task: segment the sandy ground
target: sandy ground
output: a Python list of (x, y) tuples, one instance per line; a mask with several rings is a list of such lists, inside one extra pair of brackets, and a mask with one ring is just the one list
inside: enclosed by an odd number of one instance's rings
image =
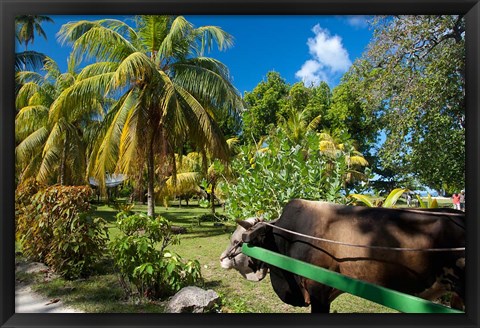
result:
[[(18, 313), (83, 313), (81, 311), (65, 306), (60, 299), (49, 299), (34, 292), (28, 284), (16, 281), (15, 290), (15, 312)], [(37, 263), (23, 263), (17, 265), (16, 272), (44, 272), (47, 268), (43, 264)]]
[(19, 285), (15, 287), (15, 312), (18, 313), (79, 313), (83, 312), (65, 306), (60, 300), (56, 299), (50, 300), (38, 294), (33, 292), (29, 285)]

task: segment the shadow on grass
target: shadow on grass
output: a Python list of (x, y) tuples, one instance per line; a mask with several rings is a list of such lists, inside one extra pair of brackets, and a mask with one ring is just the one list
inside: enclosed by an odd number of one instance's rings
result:
[(194, 231), (183, 234), (182, 235), (182, 239), (206, 238), (213, 237), (221, 235), (226, 235), (230, 233), (229, 231), (220, 230), (218, 229), (211, 229), (209, 230)]
[(204, 283), (203, 287), (208, 289), (209, 288), (217, 288), (225, 285), (224, 284), (221, 280), (215, 280), (213, 281), (209, 281)]
[(125, 300), (125, 295), (123, 289), (119, 286), (118, 278), (114, 275), (107, 275), (105, 276), (95, 276), (86, 280), (66, 281), (59, 279), (53, 281), (49, 284), (37, 287), (37, 290), (43, 292), (49, 297), (61, 298), (66, 305), (70, 305), (79, 308), (88, 313), (160, 313), (164, 312), (164, 304), (160, 301), (149, 301), (145, 300), (140, 304)]

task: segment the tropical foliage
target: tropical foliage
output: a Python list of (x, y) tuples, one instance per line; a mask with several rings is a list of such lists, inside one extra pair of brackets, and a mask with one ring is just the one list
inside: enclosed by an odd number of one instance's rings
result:
[(197, 283), (201, 280), (201, 271), (199, 261), (183, 261), (180, 256), (169, 251), (167, 247), (178, 244), (179, 240), (172, 232), (170, 224), (167, 220), (159, 216), (154, 219), (144, 214), (132, 214), (127, 211), (122, 211), (117, 214), (116, 226), (121, 232), (120, 236), (114, 238), (110, 244), (110, 249), (113, 255), (115, 265), (118, 270), (121, 283), (127, 296), (131, 297), (135, 295), (141, 299), (145, 297), (154, 299), (167, 297), (172, 295), (183, 287)]
[(390, 192), (388, 196), (383, 199), (375, 197), (375, 198), (368, 195), (358, 194), (350, 194), (349, 197), (361, 202), (365, 205), (369, 207), (381, 207), (390, 208), (394, 207), (399, 198), (405, 193), (410, 191), (408, 189), (396, 188)]
[(36, 33), (46, 39), (48, 39), (41, 25), (46, 22), (54, 23), (53, 21), (49, 16), (35, 15), (21, 15), (16, 17), (15, 22), (16, 34), (15, 32), (16, 39), (19, 43), (24, 45), (25, 49), (23, 52), (16, 52), (15, 57), (15, 70), (17, 71), (37, 68), (41, 67), (45, 58), (44, 54), (34, 51), (28, 50), (28, 45), (29, 43), (33, 44), (35, 39), (35, 33)]
[(63, 106), (57, 103), (58, 97), (76, 83), (78, 76), (75, 71), (74, 62), (69, 66), (67, 72), (61, 73), (57, 64), (51, 58), (46, 57), (41, 73), (30, 71), (21, 71), (16, 73), (17, 83), (22, 85), (17, 95), (16, 100), (17, 113), (15, 122), (16, 136), (16, 158), (17, 176), (20, 182), (30, 177), (36, 177), (39, 182), (50, 184), (55, 183), (80, 185), (86, 182), (87, 152), (91, 139), (90, 134), (103, 116), (103, 106), (104, 100), (98, 97), (89, 99), (89, 106), (76, 106), (68, 105), (68, 110)]
[[(243, 218), (261, 214), (267, 219), (273, 219), (279, 216), (285, 204), (293, 198), (298, 198), (336, 202), (345, 202), (344, 196), (347, 183), (353, 170), (351, 165), (353, 156), (339, 147), (321, 147), (325, 144), (321, 134), (309, 130), (305, 135), (302, 145), (293, 143), (287, 136), (284, 131), (280, 128), (269, 136), (264, 142), (265, 146), (259, 145), (253, 146), (242, 146), (240, 152), (232, 163), (233, 170), (236, 174), (236, 180), (228, 184), (228, 202), (225, 210), (232, 216), (238, 218)], [(360, 154), (355, 153), (359, 165), (366, 164)]]
[[(148, 214), (154, 216), (154, 190), (156, 178), (161, 179), (176, 171), (174, 156), (176, 150), (181, 148), (187, 140), (203, 151), (207, 149), (216, 158), (228, 159), (228, 149), (223, 136), (214, 118), (217, 111), (236, 112), (241, 106), (239, 95), (231, 83), (227, 67), (217, 60), (203, 55), (216, 43), (220, 51), (232, 45), (232, 37), (218, 27), (206, 26), (195, 28), (183, 16), (137, 16), (134, 28), (119, 20), (106, 19), (92, 22), (88, 21), (71, 22), (63, 26), (59, 33), (61, 42), (73, 45), (72, 60), (96, 59), (95, 63), (85, 67), (79, 75), (79, 80), (56, 100), (55, 107), (79, 106), (86, 103), (95, 95), (109, 95), (116, 98), (117, 102), (109, 111), (105, 126), (93, 150), (89, 173), (104, 187), (105, 172), (119, 172), (132, 176), (142, 174), (145, 166), (147, 171)], [(161, 168), (159, 173), (154, 172), (157, 168)]]
[(386, 139), (379, 151), (384, 170), (390, 168), (404, 176), (413, 173), (421, 183), (437, 190), (455, 191), (463, 188), (465, 181), (465, 21), (462, 15), (441, 15), (437, 16), (400, 16), (388, 17), (378, 16), (374, 24), (375, 32), (374, 37), (362, 58), (355, 62), (348, 73), (344, 77), (344, 81), (358, 94), (367, 112), (379, 122), (379, 127), (383, 127)]
[[(16, 44), (25, 50), (16, 54), (15, 150), (16, 166), (16, 233), (28, 259), (45, 262), (69, 280), (88, 276), (105, 254), (113, 262), (126, 295), (153, 299), (169, 297), (182, 287), (202, 282), (200, 262), (184, 259), (167, 249), (179, 241), (168, 220), (155, 216), (155, 201), (168, 205), (171, 200), (198, 197), (200, 206), (211, 208), (212, 213), (196, 219), (211, 222), (262, 215), (268, 220), (278, 217), (289, 200), (297, 198), (343, 203), (362, 203), (367, 206), (395, 207), (401, 195), (420, 186), (450, 191), (464, 187), (465, 161), (465, 23), (462, 16), (414, 16), (376, 17), (374, 38), (362, 58), (358, 59), (333, 90), (325, 81), (316, 85), (290, 84), (277, 72), (267, 72), (265, 79), (242, 98), (234, 86), (227, 66), (209, 55), (214, 48), (224, 51), (233, 45), (233, 36), (216, 26), (195, 26), (183, 16), (136, 15), (132, 20), (101, 19), (94, 21), (83, 20), (64, 24), (57, 35), (59, 43), (73, 47), (64, 73), (50, 57), (32, 50), (36, 36), (47, 38), (41, 24), (53, 22), (48, 16), (26, 15), (16, 17)], [(91, 177), (99, 183), (99, 192), (106, 192), (106, 176), (120, 172), (128, 177), (121, 196), (130, 198), (131, 204), (114, 204), (119, 211), (109, 252), (104, 252), (107, 238), (105, 222), (91, 215), (92, 188), (86, 187)], [(148, 201), (147, 213), (132, 212), (134, 201), (146, 194)], [(429, 196), (426, 202), (418, 197), (420, 208), (431, 208), (439, 204)], [(226, 215), (215, 215), (217, 199), (226, 206)], [(392, 192), (385, 198), (369, 197), (364, 192), (377, 192)]]
[(89, 187), (70, 187), (58, 186), (44, 187), (32, 179), (27, 181), (16, 190), (16, 221), (17, 237), (23, 246), (23, 253), (31, 260), (44, 262), (61, 275), (67, 279), (74, 279), (90, 275), (93, 271), (96, 264), (102, 257), (105, 252), (106, 242), (108, 238), (105, 223), (102, 219), (93, 217), (90, 202), (92, 191)]

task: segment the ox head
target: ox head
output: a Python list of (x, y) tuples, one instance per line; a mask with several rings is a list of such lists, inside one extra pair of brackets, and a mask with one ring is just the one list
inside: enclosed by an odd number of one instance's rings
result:
[(241, 249), (244, 242), (249, 243), (253, 241), (261, 242), (265, 234), (265, 226), (262, 222), (261, 218), (249, 218), (245, 220), (237, 220), (238, 226), (232, 235), (231, 238), (230, 244), (220, 257), (221, 267), (225, 269), (236, 269), (245, 279), (252, 281), (260, 281), (266, 276), (268, 269), (264, 263), (260, 261), (245, 255), (242, 253)]

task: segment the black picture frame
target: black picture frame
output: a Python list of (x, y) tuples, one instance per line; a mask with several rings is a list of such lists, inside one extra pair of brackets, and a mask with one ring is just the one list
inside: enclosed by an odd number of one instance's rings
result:
[[(325, 326), (340, 327), (406, 326), (420, 327), (478, 327), (479, 316), (476, 310), (479, 303), (479, 250), (478, 246), (479, 226), (479, 186), (480, 154), (479, 149), (480, 131), (479, 127), (480, 91), (479, 77), (480, 49), (480, 5), (478, 0), (285, 0), (278, 1), (256, 0), (93, 0), (44, 0), (0, 0), (1, 15), (0, 54), (1, 71), (0, 97), (1, 101), (0, 138), (0, 181), (1, 185), (0, 208), (0, 327), (183, 327), (192, 326), (200, 327), (233, 326), (256, 327), (270, 326), (315, 327)], [(146, 14), (254, 14), (258, 15), (367, 14), (464, 14), (466, 18), (466, 100), (467, 110), (466, 114), (467, 150), (466, 164), (467, 213), (467, 242), (466, 247), (467, 275), (466, 314), (456, 315), (384, 314), (331, 314), (327, 315), (299, 314), (215, 314), (207, 315), (167, 314), (15, 314), (14, 289), (14, 139), (14, 16), (21, 14), (79, 15), (104, 14)]]

